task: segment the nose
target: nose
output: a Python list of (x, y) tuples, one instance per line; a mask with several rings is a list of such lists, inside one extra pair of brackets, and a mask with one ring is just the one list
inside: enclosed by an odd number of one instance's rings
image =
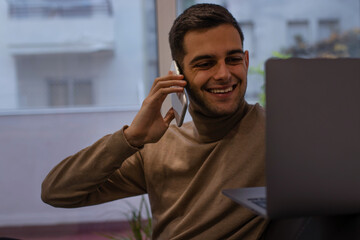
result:
[(225, 81), (230, 79), (231, 78), (231, 74), (229, 69), (225, 61), (222, 61), (217, 64), (218, 65), (215, 69), (216, 72), (215, 72), (213, 76), (215, 80), (221, 80)]

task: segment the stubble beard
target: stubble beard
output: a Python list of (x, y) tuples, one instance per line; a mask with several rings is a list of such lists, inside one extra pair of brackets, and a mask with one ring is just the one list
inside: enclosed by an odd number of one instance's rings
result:
[[(225, 110), (213, 105), (204, 97), (196, 91), (194, 91), (189, 83), (188, 82), (187, 91), (190, 98), (190, 104), (195, 112), (198, 112), (205, 116), (210, 117), (222, 117), (229, 116), (233, 114), (238, 111), (240, 107), (245, 100), (244, 97), (246, 91), (246, 87), (245, 85), (245, 90), (236, 100), (236, 105), (229, 111), (230, 110)], [(240, 81), (238, 86), (236, 87), (241, 88), (243, 83), (244, 85), (244, 81)]]

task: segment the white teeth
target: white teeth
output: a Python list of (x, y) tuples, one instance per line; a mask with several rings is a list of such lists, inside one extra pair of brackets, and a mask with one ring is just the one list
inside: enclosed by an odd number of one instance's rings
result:
[(230, 88), (222, 89), (209, 89), (208, 91), (212, 93), (219, 94), (231, 92), (233, 89), (233, 87), (228, 87)]

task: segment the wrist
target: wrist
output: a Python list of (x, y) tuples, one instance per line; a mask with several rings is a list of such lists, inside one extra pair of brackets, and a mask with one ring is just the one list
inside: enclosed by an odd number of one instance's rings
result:
[(131, 126), (127, 126), (129, 127), (125, 127), (123, 131), (124, 132), (124, 136), (126, 140), (129, 144), (130, 145), (135, 148), (142, 148), (144, 145), (143, 141), (141, 141), (139, 137), (136, 137), (136, 135), (131, 128)]

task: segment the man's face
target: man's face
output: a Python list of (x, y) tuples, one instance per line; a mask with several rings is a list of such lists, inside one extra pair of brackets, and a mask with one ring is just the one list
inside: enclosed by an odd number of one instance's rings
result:
[(202, 113), (208, 116), (219, 116), (230, 115), (236, 111), (244, 100), (247, 82), (247, 73), (249, 61), (248, 52), (243, 52), (240, 35), (232, 25), (224, 24), (219, 26), (205, 30), (193, 31), (186, 33), (184, 40), (185, 55), (183, 61), (183, 72), (188, 83), (187, 89), (192, 103), (196, 109), (201, 109)]

